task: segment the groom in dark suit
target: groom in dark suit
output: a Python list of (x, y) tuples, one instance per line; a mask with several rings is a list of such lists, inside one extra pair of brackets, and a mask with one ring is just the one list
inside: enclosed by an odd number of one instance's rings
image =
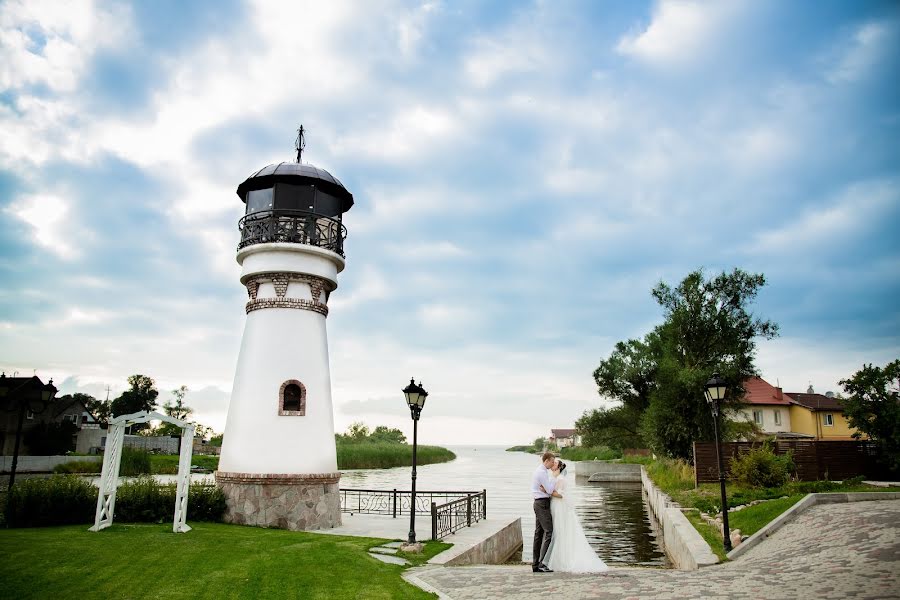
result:
[(545, 452), (542, 456), (542, 463), (533, 474), (531, 489), (534, 500), (534, 509), (536, 522), (535, 529), (533, 551), (533, 572), (553, 572), (542, 563), (552, 539), (553, 523), (550, 506), (551, 496), (555, 488), (555, 480), (550, 477), (549, 470), (555, 463), (555, 456), (549, 452)]

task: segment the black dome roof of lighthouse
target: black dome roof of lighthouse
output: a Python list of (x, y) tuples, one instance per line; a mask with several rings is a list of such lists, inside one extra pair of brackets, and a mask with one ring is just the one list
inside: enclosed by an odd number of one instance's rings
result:
[(304, 184), (311, 184), (341, 200), (341, 212), (345, 212), (353, 206), (354, 202), (352, 193), (335, 177), (325, 170), (308, 164), (285, 162), (275, 164), (271, 164), (255, 172), (239, 185), (236, 192), (242, 201), (246, 203), (247, 193), (251, 191), (273, 187), (275, 183)]

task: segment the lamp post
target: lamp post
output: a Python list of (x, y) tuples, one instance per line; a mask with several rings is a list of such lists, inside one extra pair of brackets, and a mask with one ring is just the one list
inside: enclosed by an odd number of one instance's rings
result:
[(723, 544), (726, 552), (730, 552), (732, 548), (729, 528), (725, 478), (723, 465), (721, 444), (718, 431), (718, 421), (721, 408), (720, 404), (727, 392), (727, 385), (717, 371), (706, 384), (705, 396), (713, 415), (714, 429), (721, 494), (723, 525)]
[(416, 385), (412, 377), (409, 384), (402, 390), (405, 396), (408, 405), (410, 409), (414, 426), (413, 439), (411, 490), (410, 527), (408, 538), (408, 544), (412, 544), (416, 543), (415, 530), (415, 525), (416, 509), (415, 511), (416, 483), (417, 433), (417, 424), (426, 399), (428, 394), (420, 383)]
[(46, 385), (41, 383), (40, 379), (35, 376), (28, 378), (6, 378), (5, 373), (0, 376), (0, 397), (8, 398), (12, 410), (18, 410), (18, 417), (13, 456), (8, 487), (8, 491), (11, 491), (15, 481), (22, 431), (25, 418), (27, 412), (41, 413), (46, 409), (47, 405), (56, 393), (57, 389), (52, 383), (52, 378)]

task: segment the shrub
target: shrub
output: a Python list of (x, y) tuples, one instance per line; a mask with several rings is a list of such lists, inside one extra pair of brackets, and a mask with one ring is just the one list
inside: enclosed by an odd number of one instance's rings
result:
[(782, 486), (788, 481), (795, 468), (790, 453), (779, 456), (774, 453), (769, 444), (764, 444), (740, 456), (731, 459), (731, 476), (737, 482), (751, 487), (774, 488)]
[(7, 495), (7, 524), (11, 527), (28, 527), (88, 523), (92, 521), (96, 506), (98, 491), (88, 480), (75, 475), (54, 475), (45, 479), (32, 478), (19, 481)]
[(562, 458), (576, 461), (591, 460), (610, 460), (622, 458), (622, 452), (605, 446), (598, 447), (565, 447), (560, 450), (560, 455)]
[[(152, 522), (161, 523), (171, 521), (174, 513), (176, 493), (176, 483), (161, 484), (149, 476), (141, 476), (120, 486), (117, 492), (115, 514), (115, 519), (125, 522)], [(221, 521), (225, 510), (225, 495), (216, 485), (192, 485), (189, 489), (187, 513), (188, 520), (203, 521)]]
[(122, 448), (121, 462), (120, 467), (120, 475), (125, 476), (137, 476), (151, 473), (151, 462), (150, 453), (144, 450), (128, 447), (127, 446)]

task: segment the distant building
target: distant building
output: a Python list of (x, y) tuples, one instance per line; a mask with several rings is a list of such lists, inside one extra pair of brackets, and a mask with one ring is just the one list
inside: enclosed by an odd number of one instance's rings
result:
[(788, 393), (784, 394), (791, 399), (791, 419), (794, 432), (801, 433), (819, 440), (853, 440), (852, 434), (857, 430), (852, 428), (843, 413), (842, 401), (829, 392), (824, 395), (815, 393), (811, 385), (806, 393)]
[[(75, 438), (79, 436), (81, 430), (100, 427), (97, 422), (81, 401), (69, 396), (63, 396), (51, 400), (41, 413), (26, 409), (22, 424), (22, 437), (19, 450), (19, 455), (30, 455), (31, 453), (24, 441), (26, 434), (37, 425), (43, 423), (73, 422), (77, 430)], [(16, 430), (18, 424), (19, 410), (13, 395), (0, 396), (0, 455), (10, 455), (14, 453)], [(16, 390), (25, 385), (43, 385), (37, 377), (8, 377), (3, 374), (3, 387), (10, 390)], [(73, 449), (76, 445), (73, 438)]]
[(759, 377), (751, 377), (744, 382), (745, 395), (743, 401), (746, 406), (737, 411), (738, 418), (754, 423), (766, 434), (782, 437), (792, 437), (784, 434), (792, 432), (791, 409), (792, 404), (790, 399), (786, 397), (781, 388), (773, 386)]
[(551, 429), (551, 435), (548, 441), (552, 444), (556, 444), (558, 448), (580, 446), (581, 440), (575, 429)]

